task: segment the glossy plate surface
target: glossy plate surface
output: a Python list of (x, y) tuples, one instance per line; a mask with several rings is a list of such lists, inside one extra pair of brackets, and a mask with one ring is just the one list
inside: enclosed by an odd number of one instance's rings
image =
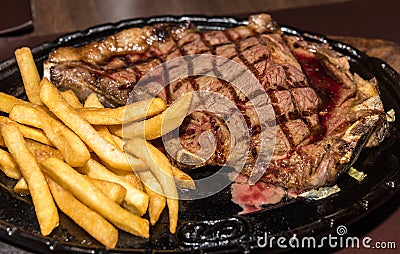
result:
[[(14, 194), (12, 188), (15, 182), (0, 172), (0, 238), (29, 249), (45, 253), (69, 252), (74, 253), (139, 253), (152, 251), (161, 252), (173, 252), (178, 250), (205, 249), (210, 252), (233, 252), (250, 250), (257, 247), (257, 237), (263, 237), (266, 233), (270, 236), (286, 236), (290, 238), (295, 233), (299, 239), (302, 235), (320, 237), (335, 232), (338, 225), (348, 225), (360, 219), (395, 195), (399, 189), (400, 169), (399, 159), (400, 151), (399, 120), (391, 127), (391, 137), (385, 141), (377, 148), (364, 150), (354, 165), (358, 170), (365, 172), (368, 176), (360, 183), (344, 174), (337, 182), (342, 191), (324, 200), (317, 201), (303, 200), (288, 200), (276, 205), (270, 206), (261, 211), (241, 216), (237, 215), (242, 209), (230, 201), (231, 195), (229, 187), (219, 193), (208, 198), (194, 201), (184, 201), (180, 202), (179, 226), (175, 236), (168, 233), (168, 218), (165, 210), (157, 225), (151, 228), (151, 235), (149, 239), (142, 239), (120, 231), (119, 241), (116, 249), (106, 250), (97, 242), (64, 215), (60, 214), (60, 226), (48, 237), (41, 236), (30, 199)], [(164, 17), (128, 20), (113, 24), (107, 24), (91, 28), (85, 31), (66, 35), (53, 42), (45, 43), (32, 49), (39, 70), (42, 74), (42, 63), (53, 48), (64, 46), (79, 46), (94, 40), (99, 40), (118, 31), (131, 27), (149, 25), (161, 22), (193, 22), (199, 29), (206, 30), (220, 29), (241, 25), (247, 22), (228, 17), (204, 17), (200, 16)], [(283, 32), (293, 35), (301, 35), (309, 40), (329, 43), (333, 48), (347, 56), (351, 64), (351, 71), (356, 72), (366, 79), (374, 77), (378, 79), (384, 105), (386, 110), (393, 108), (400, 120), (400, 75), (379, 59), (368, 57), (357, 50), (345, 44), (327, 39), (323, 36), (300, 31), (293, 28), (282, 26)], [(0, 91), (24, 98), (22, 81), (14, 58), (0, 64)]]

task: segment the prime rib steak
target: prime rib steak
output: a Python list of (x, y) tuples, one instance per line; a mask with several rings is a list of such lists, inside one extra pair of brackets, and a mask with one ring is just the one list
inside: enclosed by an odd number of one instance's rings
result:
[[(212, 31), (200, 31), (190, 23), (164, 24), (124, 30), (101, 41), (93, 42), (77, 48), (67, 47), (55, 49), (50, 55), (46, 64), (51, 81), (61, 89), (73, 89), (83, 100), (92, 92), (96, 92), (107, 106), (118, 106), (127, 103), (129, 95), (136, 83), (150, 70), (161, 63), (180, 56), (196, 54), (211, 54), (225, 57), (243, 65), (255, 75), (269, 96), (276, 116), (276, 143), (271, 161), (263, 166), (266, 170), (261, 180), (266, 183), (285, 188), (309, 189), (332, 184), (349, 166), (364, 147), (376, 146), (386, 135), (386, 119), (376, 80), (365, 80), (349, 71), (349, 64), (346, 57), (332, 50), (328, 45), (307, 42), (300, 37), (285, 36), (267, 13), (249, 16), (249, 25)], [(208, 90), (221, 93), (235, 103), (245, 118), (250, 137), (250, 150), (247, 155), (246, 165), (241, 173), (248, 176), (255, 169), (254, 162), (258, 155), (258, 146), (263, 125), (256, 118), (246, 98), (226, 82), (211, 77), (187, 77), (173, 82), (157, 95), (170, 104), (184, 93), (199, 90)], [(228, 157), (230, 135), (221, 117), (205, 112), (195, 112), (186, 118), (180, 132), (180, 141), (187, 154), (194, 154), (200, 150), (199, 138), (202, 132), (211, 131), (216, 138), (215, 151), (212, 156), (202, 161), (201, 165), (223, 165)], [(180, 161), (173, 162), (181, 168), (191, 168)]]

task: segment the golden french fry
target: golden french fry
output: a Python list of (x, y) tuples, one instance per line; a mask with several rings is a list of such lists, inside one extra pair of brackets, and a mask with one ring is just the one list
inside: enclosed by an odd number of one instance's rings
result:
[[(114, 145), (117, 145), (114, 140), (114, 139), (106, 126), (102, 125), (93, 125), (94, 129), (105, 139), (109, 142)], [(101, 103), (96, 94), (92, 93), (92, 94), (88, 96), (85, 102), (84, 107), (87, 108), (104, 108), (104, 107)], [(123, 150), (121, 149), (120, 149), (121, 151)]]
[(171, 167), (172, 167), (167, 157), (160, 151), (155, 147), (149, 143), (145, 140), (140, 138), (134, 138), (125, 143), (125, 150), (146, 162), (149, 167), (156, 178), (159, 182), (162, 187), (164, 193), (167, 197), (167, 203), (169, 210), (170, 232), (175, 233), (177, 225), (178, 217), (178, 195)]
[(71, 90), (68, 90), (60, 92), (61, 95), (68, 104), (74, 108), (78, 109), (83, 107), (81, 103), (75, 93)]
[(0, 110), (1, 112), (10, 113), (12, 109), (15, 105), (24, 105), (33, 107), (42, 110), (48, 114), (53, 117), (53, 115), (48, 109), (48, 108), (42, 105), (36, 105), (32, 103), (19, 99), (8, 94), (7, 94), (0, 92), (0, 102), (1, 100), (0, 106)]
[(122, 150), (124, 150), (123, 145), (124, 147), (124, 141), (122, 140), (123, 139), (113, 134), (111, 134), (112, 137), (116, 145)]
[[(100, 191), (111, 199), (118, 204), (121, 205), (125, 197), (126, 193), (126, 189), (119, 184), (113, 182), (92, 178), (88, 177), (88, 180), (97, 187)], [(29, 194), (29, 190), (25, 180), (23, 179), (25, 178), (20, 178), (19, 180), (14, 187), (14, 192), (21, 194)], [(46, 157), (49, 158), (51, 157)], [(42, 158), (45, 159), (47, 158)]]
[(90, 159), (85, 166), (77, 168), (78, 171), (92, 178), (104, 180), (117, 183), (121, 185), (126, 189), (125, 202), (131, 209), (134, 208), (133, 212), (139, 215), (143, 215), (146, 211), (148, 206), (148, 196), (144, 192), (137, 188), (131, 183), (127, 180), (113, 173), (106, 168), (98, 162), (92, 159)]
[(6, 147), (5, 143), (4, 142), (3, 138), (1, 134), (1, 131), (0, 133), (0, 147)]
[(103, 161), (107, 164), (115, 168), (129, 171), (133, 169), (140, 169), (147, 168), (144, 162), (136, 158), (129, 158), (129, 162), (125, 153), (120, 151), (117, 147), (106, 140), (85, 120), (79, 116), (77, 112), (62, 98), (57, 89), (48, 79), (44, 78), (41, 83), (41, 89), (40, 96), (43, 102), (53, 113), (82, 139), (99, 157)]
[(34, 105), (28, 102), (17, 98), (8, 94), (6, 94), (2, 92), (0, 92), (0, 102), (1, 100), (0, 106), (0, 110), (1, 112), (10, 113), (10, 112), (14, 106), (18, 104), (29, 105)]
[(179, 211), (179, 203), (177, 199), (167, 198), (167, 203), (169, 214), (169, 223), (170, 233), (174, 234), (176, 231), (178, 221)]
[[(123, 178), (125, 180), (135, 188), (144, 192), (145, 192), (144, 187), (141, 180), (136, 174), (135, 172), (131, 171), (131, 172), (119, 170), (107, 167), (107, 169), (108, 169), (116, 175)], [(141, 170), (142, 171), (137, 171), (139, 172), (143, 171)]]
[(150, 223), (151, 225), (155, 225), (159, 218), (166, 205), (166, 199), (164, 195), (163, 194), (163, 190), (160, 184), (153, 174), (149, 171), (141, 171), (143, 172), (139, 172), (140, 177), (145, 185), (145, 190), (149, 197), (149, 209), (148, 207), (149, 213)]
[(169, 197), (173, 198), (177, 198), (177, 192), (175, 184), (171, 167), (172, 167), (168, 159), (164, 154), (151, 144), (145, 140), (138, 138), (133, 138), (126, 143), (124, 147), (127, 152), (133, 154), (139, 158), (146, 162), (146, 163), (153, 173), (156, 178), (160, 183), (162, 187), (165, 194)]
[(160, 114), (149, 119), (138, 122), (128, 123), (124, 125), (124, 129), (122, 132), (122, 127), (116, 126), (110, 127), (110, 131), (114, 134), (121, 137), (124, 135), (123, 138), (128, 139), (135, 137), (145, 138), (146, 140), (150, 140), (158, 138), (170, 132), (180, 126), (186, 116), (191, 104), (192, 98), (192, 93), (187, 93), (178, 100), (164, 111)]
[(111, 168), (106, 168), (108, 169), (112, 172), (118, 176), (122, 177), (129, 182), (137, 189), (144, 191), (142, 182), (140, 178), (132, 171), (128, 172), (128, 171), (119, 170)]
[(16, 179), (20, 179), (22, 176), (17, 163), (15, 161), (11, 154), (4, 150), (0, 149), (0, 168), (4, 173), (6, 175), (11, 178)]
[(23, 124), (30, 126), (32, 126), (36, 128), (41, 129), (45, 128), (47, 126), (52, 124), (51, 122), (56, 120), (51, 117), (44, 112), (38, 109), (33, 107), (30, 105), (16, 104), (9, 113), (9, 118), (14, 121)]
[(3, 137), (9, 151), (17, 163), (23, 176), (29, 187), (29, 191), (31, 195), (42, 235), (46, 236), (51, 233), (54, 228), (58, 225), (59, 221), (58, 212), (43, 173), (34, 156), (29, 151), (26, 145), (23, 137), (16, 124), (14, 123), (4, 123), (0, 124)]
[(60, 151), (67, 163), (74, 167), (84, 166), (90, 157), (90, 154), (86, 146), (80, 138), (76, 134), (63, 124), (51, 117), (43, 111), (27, 105), (15, 105), (11, 111), (9, 116), (11, 119), (23, 124), (29, 125), (43, 130), (50, 142)]
[[(56, 157), (60, 159), (63, 159), (62, 154), (57, 149), (32, 140), (25, 140), (26, 145), (29, 151), (35, 156), (37, 161), (38, 161), (52, 157)], [(25, 180), (24, 178), (21, 178), (14, 187), (14, 191), (17, 193), (22, 194), (29, 194), (29, 190)]]
[(111, 199), (118, 204), (121, 205), (125, 198), (126, 194), (126, 189), (121, 185), (117, 183), (109, 181), (88, 177), (88, 180), (93, 184), (102, 192)]
[(158, 193), (153, 191), (150, 188), (146, 187), (146, 192), (149, 196), (149, 217), (151, 225), (155, 225), (159, 218), (166, 205), (166, 198)]
[[(110, 125), (108, 126), (107, 126), (110, 132), (111, 133), (116, 136), (122, 138), (123, 134), (123, 126), (121, 125)], [(134, 123), (129, 124), (131, 125)]]
[[(18, 124), (19, 129), (25, 138), (37, 141), (42, 143), (48, 145), (52, 146), (52, 144), (48, 139), (45, 134), (41, 130), (20, 124)], [(11, 122), (14, 121), (6, 117), (0, 116), (0, 124), (4, 122)]]
[[(63, 159), (62, 155), (58, 150), (54, 148), (40, 143), (32, 140), (25, 140), (28, 150), (35, 156), (37, 161), (39, 161), (52, 157), (56, 157), (60, 159)], [(14, 187), (14, 191), (17, 193), (22, 194), (29, 194), (29, 190), (26, 182), (24, 178), (21, 178)]]
[(14, 121), (8, 118), (9, 117), (0, 116), (0, 124), (5, 123), (14, 122)]
[(151, 117), (160, 113), (165, 110), (166, 106), (165, 102), (161, 98), (152, 99), (140, 101), (124, 106), (116, 108), (86, 108), (78, 109), (77, 111), (80, 116), (86, 120), (91, 124), (96, 125), (116, 125), (121, 124), (125, 121), (126, 122), (141, 120), (147, 117)]
[(15, 55), (20, 72), (22, 77), (25, 90), (29, 101), (36, 105), (42, 105), (39, 95), (40, 87), (40, 77), (38, 72), (31, 52), (29, 48), (23, 47), (15, 51)]
[(115, 141), (111, 134), (106, 126), (102, 125), (93, 125), (94, 129), (106, 140), (111, 144), (115, 146), (119, 151), (123, 152), (123, 151), (118, 145)]
[(149, 238), (149, 222), (146, 220), (124, 209), (98, 190), (85, 176), (80, 174), (70, 166), (59, 159), (55, 158), (50, 158), (40, 162), (45, 172), (56, 182), (62, 186), (72, 194), (79, 200), (90, 208), (101, 215), (106, 219), (119, 228), (134, 235)]
[(63, 157), (60, 151), (54, 148), (32, 140), (25, 140), (27, 146), (30, 152), (35, 156), (38, 161), (48, 158), (52, 157), (56, 157), (60, 159), (63, 159)]
[(98, 97), (95, 93), (91, 93), (86, 99), (84, 103), (84, 107), (87, 108), (93, 107), (94, 108), (104, 108), (104, 106), (100, 101)]
[(113, 248), (116, 246), (118, 239), (118, 230), (111, 224), (100, 215), (92, 210), (84, 204), (77, 199), (71, 194), (54, 181), (48, 176), (47, 180), (52, 194), (60, 210), (73, 220), (73, 221), (106, 247), (109, 248)]
[(165, 101), (164, 101), (160, 98), (153, 98), (132, 103), (125, 106), (124, 119), (125, 122), (137, 121), (157, 115), (164, 111), (167, 107)]
[[(35, 157), (37, 161), (38, 161), (52, 157), (56, 157), (62, 159), (63, 159), (62, 155), (58, 150), (51, 147), (32, 140), (25, 140), (26, 145), (28, 149)], [(24, 178), (21, 178), (14, 187), (14, 191), (17, 193), (24, 194), (29, 194), (29, 190), (25, 180)]]
[(196, 187), (194, 181), (189, 175), (184, 172), (173, 166), (171, 167), (173, 175), (174, 176), (176, 185), (181, 188), (192, 189), (196, 189)]
[(19, 128), (21, 132), (25, 138), (33, 140), (49, 146), (54, 146), (47, 137), (42, 130), (41, 130), (27, 126), (21, 124), (20, 123)]
[(29, 195), (30, 193), (29, 194), (29, 189), (27, 184), (24, 178), (20, 178), (16, 184), (15, 185), (13, 189), (15, 193), (16, 193), (24, 195)]

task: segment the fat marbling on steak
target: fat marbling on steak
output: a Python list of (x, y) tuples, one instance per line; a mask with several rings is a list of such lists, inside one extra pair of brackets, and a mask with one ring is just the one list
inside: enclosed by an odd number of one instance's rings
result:
[[(380, 98), (376, 80), (367, 81), (349, 71), (349, 64), (346, 57), (332, 50), (328, 45), (307, 42), (300, 37), (285, 36), (267, 14), (249, 16), (249, 25), (212, 31), (200, 31), (190, 23), (164, 24), (128, 29), (110, 36), (99, 42), (92, 42), (79, 48), (67, 47), (56, 49), (48, 57), (49, 74), (51, 81), (61, 89), (74, 89), (83, 101), (91, 92), (97, 93), (105, 104), (112, 106), (124, 105), (136, 83), (150, 70), (161, 63), (184, 55), (201, 54), (210, 54), (225, 57), (243, 65), (255, 75), (269, 96), (275, 113), (276, 121), (276, 143), (271, 161), (263, 166), (266, 170), (261, 180), (265, 183), (286, 188), (308, 189), (332, 184), (349, 167), (364, 146), (377, 146), (385, 135), (385, 112)], [(180, 141), (185, 151), (184, 155), (200, 161), (200, 165), (224, 165), (229, 155), (230, 135), (222, 117), (203, 111), (193, 113), (186, 118), (180, 130)], [(247, 98), (228, 83), (218, 79), (206, 76), (194, 76), (174, 81), (157, 95), (170, 104), (184, 93), (199, 90), (218, 92), (233, 101), (243, 115), (250, 135), (250, 148), (242, 175), (249, 176), (253, 170), (264, 125), (269, 123), (260, 123)], [(195, 154), (200, 150), (199, 136), (205, 131), (211, 131), (215, 137), (215, 151), (210, 158), (202, 158)], [(191, 168), (180, 161), (172, 161), (181, 168)], [(152, 87), (148, 87), (147, 93), (152, 93)]]

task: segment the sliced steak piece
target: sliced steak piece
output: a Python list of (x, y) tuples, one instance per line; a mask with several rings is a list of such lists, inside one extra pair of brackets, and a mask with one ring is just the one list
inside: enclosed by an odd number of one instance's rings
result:
[[(159, 24), (142, 28), (133, 28), (120, 32), (101, 41), (77, 48), (66, 47), (54, 50), (48, 58), (49, 77), (60, 89), (73, 88), (84, 99), (91, 92), (98, 93), (104, 103), (113, 106), (126, 104), (130, 93), (137, 82), (158, 64), (182, 56), (202, 53), (225, 57), (238, 63), (253, 73), (271, 100), (259, 103), (271, 103), (275, 113), (276, 130), (275, 147), (271, 161), (255, 164), (260, 154), (260, 144), (265, 143), (265, 131), (271, 123), (260, 121), (253, 106), (241, 91), (227, 82), (206, 76), (191, 76), (194, 64), (188, 60), (159, 76), (158, 80), (170, 83), (166, 88), (150, 85), (138, 89), (135, 99), (141, 99), (147, 96), (160, 96), (170, 105), (183, 94), (194, 91), (210, 91), (220, 93), (237, 107), (245, 120), (250, 140), (234, 140), (244, 146), (249, 144), (249, 152), (243, 155), (246, 161), (242, 174), (249, 177), (255, 171), (263, 170), (261, 189), (268, 189), (270, 184), (286, 188), (308, 189), (331, 184), (349, 167), (364, 146), (378, 145), (384, 135), (385, 115), (376, 82), (364, 80), (356, 74), (350, 73), (347, 59), (324, 44), (309, 43), (299, 37), (285, 36), (266, 13), (249, 17), (249, 25), (217, 31), (199, 31), (189, 23), (175, 24)], [(186, 118), (180, 130), (180, 144), (183, 149), (171, 156), (171, 161), (181, 168), (193, 169), (205, 165), (223, 165), (231, 153), (232, 138), (226, 125), (227, 116), (210, 114), (207, 110), (194, 112)], [(168, 79), (177, 67), (186, 68), (188, 77), (172, 80)], [(273, 196), (283, 196), (281, 188), (271, 188)], [(219, 67), (213, 68), (215, 74), (227, 71)], [(236, 187), (239, 192), (244, 191), (241, 185)], [(212, 133), (214, 139), (209, 136), (204, 133)], [(236, 200), (244, 197), (235, 195)], [(234, 73), (239, 77), (244, 73)]]
[(286, 194), (284, 189), (273, 185), (262, 182), (258, 182), (253, 185), (248, 185), (248, 178), (244, 176), (240, 175), (232, 179), (235, 182), (231, 185), (232, 195), (232, 201), (237, 204), (241, 206), (243, 210), (240, 214), (243, 214), (260, 210), (263, 205), (267, 205), (279, 203)]

